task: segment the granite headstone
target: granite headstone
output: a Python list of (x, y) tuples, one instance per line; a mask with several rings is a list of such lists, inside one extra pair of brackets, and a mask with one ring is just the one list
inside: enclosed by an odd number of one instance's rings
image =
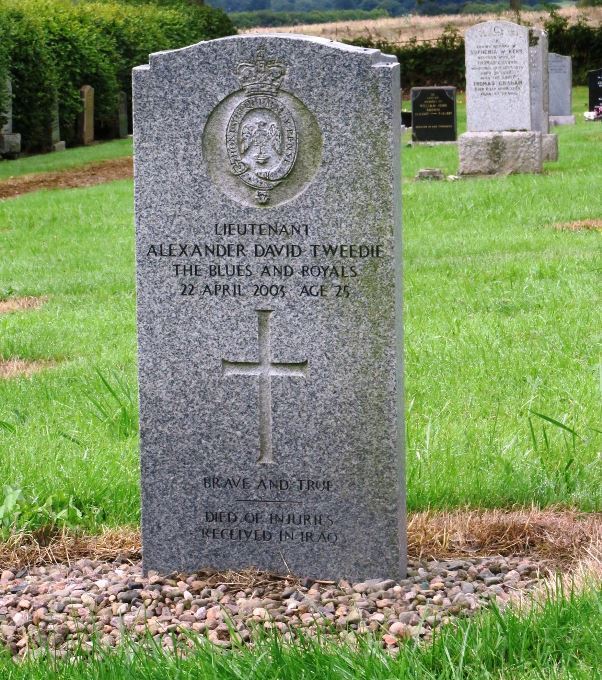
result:
[(163, 572), (252, 567), (328, 579), (404, 576), (406, 559), (403, 465), (399, 66), (393, 56), (317, 38), (273, 34), (224, 38), (150, 56), (150, 64), (133, 70), (137, 250), (137, 284), (141, 433), (143, 554), (145, 569)]
[(128, 127), (129, 127), (128, 110), (128, 103), (127, 94), (124, 92), (120, 92), (118, 96), (118, 108), (115, 123), (115, 136), (119, 138), (123, 138), (127, 137), (129, 132)]
[(456, 114), (456, 87), (417, 87), (411, 89), (412, 117), (412, 140), (418, 142), (455, 142), (457, 137)]
[(468, 131), (477, 131), (531, 130), (530, 76), (529, 59), (529, 28), (504, 21), (489, 21), (472, 26), (465, 34), (466, 67), (467, 125)]
[(0, 129), (0, 156), (7, 158), (16, 158), (19, 154), (21, 150), (21, 134), (13, 132), (13, 101), (12, 82), (10, 78), (6, 79), (6, 105), (4, 113), (5, 123)]
[(94, 88), (88, 85), (85, 85), (80, 88), (80, 95), (82, 103), (82, 109), (78, 117), (78, 143), (84, 145), (90, 145), (94, 140)]
[(549, 94), (548, 71), (548, 38), (546, 32), (540, 29), (531, 29), (530, 37), (529, 58), (531, 94), (531, 129), (542, 132), (545, 136), (549, 131)]
[(572, 60), (570, 56), (566, 56), (554, 53), (549, 53), (549, 112), (551, 116), (568, 116), (572, 115)]
[(66, 147), (65, 141), (61, 140), (60, 125), (60, 116), (58, 98), (56, 98), (52, 106), (51, 115), (50, 139), (50, 143), (52, 151), (64, 151)]
[(602, 106), (602, 69), (592, 70), (588, 72), (588, 82), (589, 96), (588, 101), (589, 107), (588, 111), (593, 111), (596, 106)]

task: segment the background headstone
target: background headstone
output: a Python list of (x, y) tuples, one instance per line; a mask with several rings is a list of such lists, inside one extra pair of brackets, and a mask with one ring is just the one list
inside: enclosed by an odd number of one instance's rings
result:
[(596, 106), (602, 106), (602, 69), (592, 70), (588, 72), (589, 104), (589, 111), (593, 111)]
[(80, 88), (80, 94), (82, 102), (82, 110), (78, 116), (78, 134), (77, 139), (79, 144), (88, 145), (94, 141), (94, 88), (88, 85), (85, 85)]
[(4, 113), (6, 118), (6, 122), (0, 129), (0, 156), (7, 158), (16, 158), (19, 154), (21, 150), (21, 134), (13, 132), (13, 101), (12, 82), (10, 78), (6, 79), (6, 108)]
[(575, 124), (575, 118), (572, 112), (572, 60), (570, 56), (566, 56), (554, 53), (549, 53), (549, 63), (548, 67), (549, 75), (549, 108), (550, 122), (554, 124)]
[(60, 127), (60, 119), (58, 98), (56, 99), (52, 108), (51, 131), (50, 129), (51, 149), (56, 152), (65, 150), (66, 146), (65, 141), (61, 140)]
[(134, 69), (134, 119), (137, 245), (137, 275), (144, 567), (164, 572), (253, 567), (320, 578), (400, 577), (405, 571), (401, 312), (400, 133), (399, 66), (394, 57), (317, 38), (270, 35), (225, 38), (150, 56), (150, 65)]
[(412, 117), (412, 140), (419, 142), (451, 142), (456, 141), (457, 134), (456, 117), (456, 87), (418, 87), (411, 89)]
[(549, 130), (549, 94), (548, 71), (548, 37), (544, 30), (537, 29), (531, 29), (529, 53), (531, 96), (531, 129), (547, 134)]
[(116, 118), (115, 135), (120, 138), (125, 138), (129, 135), (128, 124), (128, 107), (127, 94), (124, 92), (120, 92), (118, 96), (118, 109)]
[(530, 76), (529, 59), (529, 28), (504, 21), (489, 21), (472, 26), (465, 34), (466, 66), (467, 130), (472, 131), (531, 130)]
[(459, 175), (502, 175), (514, 173), (538, 173), (542, 171), (542, 133), (532, 129), (533, 118), (531, 108), (531, 74), (529, 44), (529, 28), (504, 21), (489, 21), (470, 27), (465, 36), (467, 131), (459, 139)]

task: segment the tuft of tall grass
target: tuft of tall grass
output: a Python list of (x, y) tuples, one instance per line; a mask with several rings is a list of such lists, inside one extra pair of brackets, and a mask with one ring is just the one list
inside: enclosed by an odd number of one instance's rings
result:
[(601, 677), (602, 661), (599, 632), (602, 621), (602, 587), (592, 582), (589, 589), (578, 592), (559, 584), (557, 591), (541, 601), (502, 612), (495, 608), (474, 618), (441, 628), (431, 643), (422, 644), (412, 641), (402, 642), (396, 656), (386, 651), (377, 637), (358, 637), (343, 644), (323, 636), (314, 638), (299, 634), (294, 642), (287, 644), (279, 634), (264, 633), (250, 646), (239, 644), (229, 651), (211, 644), (203, 638), (191, 637), (188, 645), (169, 652), (151, 638), (137, 644), (127, 640), (116, 650), (106, 650), (97, 645), (87, 648), (80, 645), (64, 659), (49, 653), (17, 665), (6, 654), (0, 657), (0, 674), (3, 680), (27, 679), (32, 680), (117, 680), (124, 679), (149, 680), (336, 680), (532, 680), (573, 679), (594, 680)]
[(96, 366), (95, 373), (98, 380), (88, 382), (82, 392), (83, 397), (87, 401), (91, 415), (108, 429), (111, 433), (119, 438), (125, 438), (136, 436), (138, 432), (138, 408), (135, 388), (126, 378), (119, 375), (115, 371), (105, 374)]

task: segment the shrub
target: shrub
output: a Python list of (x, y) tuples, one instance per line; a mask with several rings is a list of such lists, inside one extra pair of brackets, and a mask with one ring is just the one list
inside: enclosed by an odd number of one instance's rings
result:
[[(131, 4), (115, 2), (82, 2), (75, 4), (69, 0), (0, 0), (0, 83), (4, 81), (8, 69), (13, 82), (15, 130), (22, 133), (24, 150), (48, 149), (53, 106), (58, 101), (62, 136), (68, 143), (74, 140), (77, 116), (81, 109), (79, 88), (86, 83), (95, 89), (95, 126), (100, 130), (109, 126), (116, 110), (118, 93), (122, 90), (129, 94), (131, 87), (131, 68), (146, 63), (151, 52), (181, 47), (203, 40), (234, 34), (235, 29), (225, 13), (206, 6), (165, 1), (160, 4)], [(4, 111), (4, 88), (0, 87), (0, 111)], [(4, 51), (10, 54), (10, 59), (3, 58)]]
[(549, 51), (571, 56), (573, 60), (573, 83), (578, 84), (587, 84), (587, 71), (599, 67), (602, 63), (602, 25), (594, 26), (589, 25), (586, 17), (580, 17), (575, 24), (569, 25), (568, 20), (562, 17), (556, 12), (552, 11), (548, 20), (545, 24), (545, 28), (549, 36)]
[[(401, 66), (402, 87), (407, 90), (415, 86), (442, 85), (453, 85), (463, 90), (465, 85), (464, 41), (456, 29), (448, 27), (438, 39), (430, 41), (411, 40), (404, 44), (396, 44), (364, 38), (349, 41), (354, 45), (377, 49), (396, 56)], [(579, 85), (587, 84), (587, 71), (599, 67), (602, 62), (602, 26), (590, 26), (585, 18), (580, 18), (574, 25), (569, 25), (568, 20), (560, 16), (553, 9), (545, 26), (549, 36), (549, 51), (571, 56), (573, 60), (573, 83)]]
[(401, 69), (402, 86), (405, 91), (415, 86), (440, 85), (453, 85), (460, 88), (465, 87), (464, 42), (456, 28), (446, 27), (442, 35), (434, 41), (423, 41), (419, 42), (415, 39), (411, 40), (404, 44), (392, 44), (385, 41), (373, 41), (369, 39), (359, 39), (350, 42), (358, 46), (378, 49), (385, 53), (395, 55), (400, 63)]

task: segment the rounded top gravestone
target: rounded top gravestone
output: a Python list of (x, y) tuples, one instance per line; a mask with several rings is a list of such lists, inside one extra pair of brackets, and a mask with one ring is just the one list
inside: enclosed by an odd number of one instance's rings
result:
[(321, 39), (276, 34), (225, 38), (151, 56), (149, 65), (134, 69), (134, 135), (144, 568), (167, 572), (254, 567), (316, 578), (400, 577), (405, 571), (401, 306), (400, 133), (399, 66), (394, 57)]
[(529, 43), (529, 28), (505, 21), (489, 21), (472, 26), (465, 34), (466, 88), (467, 106), (467, 128), (470, 132), (516, 130), (530, 130), (532, 126), (530, 92)]

